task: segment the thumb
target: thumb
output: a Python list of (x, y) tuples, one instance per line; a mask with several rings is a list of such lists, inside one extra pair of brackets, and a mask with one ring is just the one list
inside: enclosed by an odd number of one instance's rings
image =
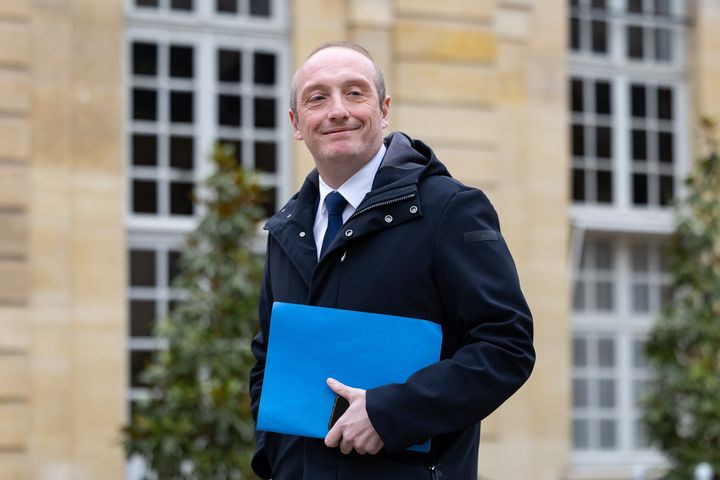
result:
[(353, 389), (336, 380), (332, 378), (327, 378), (326, 382), (329, 388), (335, 393), (349, 400), (352, 394)]

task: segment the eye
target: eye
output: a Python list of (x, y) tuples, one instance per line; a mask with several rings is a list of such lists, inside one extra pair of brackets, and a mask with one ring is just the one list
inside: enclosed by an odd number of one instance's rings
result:
[(352, 90), (348, 92), (348, 95), (353, 96), (362, 96), (363, 94), (363, 92), (359, 90)]
[(325, 97), (324, 95), (318, 94), (313, 94), (315, 95), (311, 95), (308, 99), (308, 102), (315, 102), (322, 101)]

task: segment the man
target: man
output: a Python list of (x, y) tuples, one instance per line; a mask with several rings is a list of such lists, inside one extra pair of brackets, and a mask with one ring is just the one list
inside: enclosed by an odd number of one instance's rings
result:
[[(443, 326), (441, 361), (419, 371), (403, 384), (390, 384), (366, 391), (328, 378), (328, 388), (349, 400), (350, 406), (323, 440), (256, 431), (257, 448), (251, 465), (261, 478), (358, 480), (443, 479), (476, 480), (480, 421), (510, 397), (528, 379), (534, 363), (531, 315), (519, 286), (516, 270), (500, 231), (496, 213), (484, 194), (453, 179), (428, 146), (397, 131), (383, 140), (383, 130), (388, 124), (390, 104), (381, 72), (364, 48), (344, 41), (320, 45), (308, 58), (293, 78), (290, 115), (295, 139), (304, 141), (316, 164), (299, 191), (265, 226), (269, 233), (266, 264), (260, 299), (260, 332), (251, 344), (257, 363), (251, 373), (252, 412), (257, 417), (267, 349), (271, 305), (278, 301), (427, 319)], [(431, 440), (430, 453), (409, 452), (407, 448)]]

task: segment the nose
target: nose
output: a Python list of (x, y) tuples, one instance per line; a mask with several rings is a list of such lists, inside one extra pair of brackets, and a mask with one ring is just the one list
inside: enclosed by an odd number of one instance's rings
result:
[(343, 97), (341, 94), (336, 94), (331, 97), (330, 109), (329, 107), (328, 115), (329, 119), (334, 120), (346, 119), (349, 117), (349, 113)]

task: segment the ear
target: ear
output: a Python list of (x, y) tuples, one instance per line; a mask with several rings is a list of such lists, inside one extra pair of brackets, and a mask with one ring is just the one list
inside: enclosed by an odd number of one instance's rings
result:
[(381, 123), (383, 130), (387, 127), (389, 123), (389, 109), (391, 100), (391, 96), (386, 96), (384, 100), (381, 105), (382, 120)]
[(303, 140), (303, 138), (299, 125), (297, 116), (295, 114), (292, 109), (288, 110), (289, 117), (293, 127), (293, 135), (296, 140)]

